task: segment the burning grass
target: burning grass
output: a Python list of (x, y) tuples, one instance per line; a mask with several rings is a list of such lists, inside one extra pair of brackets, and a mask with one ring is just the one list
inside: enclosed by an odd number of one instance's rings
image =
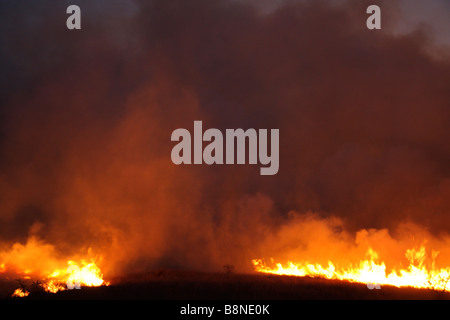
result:
[(260, 259), (255, 259), (252, 261), (256, 271), (265, 273), (281, 275), (302, 276), (318, 277), (328, 279), (345, 280), (351, 282), (356, 282), (366, 284), (389, 285), (400, 287), (408, 287), (432, 289), (449, 292), (450, 268), (435, 268), (434, 261), (438, 253), (433, 250), (433, 259), (431, 265), (425, 265), (426, 251), (424, 245), (419, 248), (413, 248), (406, 251), (405, 256), (410, 261), (407, 267), (399, 269), (394, 269), (388, 273), (385, 262), (379, 260), (379, 256), (377, 252), (370, 248), (367, 252), (368, 258), (360, 261), (355, 265), (350, 265), (346, 267), (341, 266), (337, 266), (330, 260), (327, 266), (322, 266), (321, 264), (304, 262), (294, 262), (290, 261), (286, 264), (276, 263), (274, 267), (269, 267)]
[(0, 253), (0, 261), (1, 263), (0, 276), (5, 279), (16, 279), (19, 283), (20, 288), (17, 288), (12, 294), (13, 297), (26, 297), (33, 291), (42, 291), (50, 293), (55, 293), (69, 289), (79, 289), (83, 286), (93, 287), (94, 286), (109, 285), (109, 282), (103, 281), (103, 275), (98, 264), (102, 257), (95, 257), (89, 249), (85, 258), (77, 257), (75, 259), (67, 260), (63, 258), (59, 258), (54, 247), (31, 236), (25, 244), (17, 243), (13, 244), (11, 248)]
[(353, 283), (346, 281), (307, 277), (300, 277), (266, 274), (234, 274), (171, 270), (159, 270), (154, 272), (131, 275), (121, 279), (115, 279), (114, 284), (109, 286), (91, 287), (84, 287), (80, 290), (67, 290), (52, 294), (43, 291), (30, 293), (25, 299), (125, 299), (140, 300), (144, 299), (161, 300), (290, 300), (315, 299), (319, 300), (338, 299), (439, 299), (450, 299), (450, 293), (428, 289), (398, 288), (387, 285), (378, 290), (369, 290), (365, 284)]

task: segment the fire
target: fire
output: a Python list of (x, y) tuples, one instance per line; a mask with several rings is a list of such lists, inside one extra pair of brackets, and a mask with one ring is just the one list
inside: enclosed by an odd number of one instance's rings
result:
[(29, 295), (29, 292), (20, 288), (16, 289), (12, 295), (12, 297), (25, 297)]
[(21, 288), (15, 290), (12, 295), (14, 297), (24, 297), (29, 295), (29, 291), (25, 290), (24, 283), (33, 283), (33, 289), (42, 290), (46, 292), (53, 293), (70, 289), (79, 289), (84, 286), (96, 286), (109, 285), (109, 282), (103, 281), (103, 275), (100, 268), (97, 264), (102, 261), (102, 256), (93, 256), (91, 248), (89, 249), (85, 258), (76, 257), (76, 259), (66, 260), (59, 259), (54, 247), (35, 238), (31, 237), (25, 244), (16, 243), (8, 250), (0, 252), (0, 273), (5, 278), (16, 279), (21, 283)]
[(66, 287), (60, 283), (54, 280), (50, 280), (42, 284), (42, 286), (46, 292), (55, 293), (59, 292), (57, 291), (62, 291), (66, 289)]
[[(53, 271), (46, 277), (42, 280), (38, 280), (39, 285), (45, 292), (54, 293), (70, 289), (79, 289), (83, 286), (87, 286), (92, 287), (105, 285), (107, 286), (111, 283), (103, 281), (103, 276), (100, 269), (95, 262), (91, 262), (81, 261), (81, 268), (73, 261), (67, 261), (68, 268), (64, 269), (58, 269)], [(28, 291), (19, 288), (14, 291), (11, 297), (25, 297), (29, 295)], [(32, 279), (28, 276), (24, 276), (23, 279)]]
[(99, 267), (93, 262), (89, 263), (83, 261), (83, 265), (80, 269), (73, 261), (69, 261), (69, 266), (67, 270), (68, 274), (69, 274), (66, 283), (70, 286), (75, 286), (80, 285), (93, 287), (91, 286), (100, 286), (104, 283), (103, 276)]
[(413, 248), (406, 250), (405, 257), (409, 261), (409, 265), (404, 268), (394, 268), (389, 272), (385, 262), (380, 261), (378, 253), (369, 247), (366, 254), (366, 258), (355, 265), (350, 264), (346, 266), (341, 265), (337, 265), (330, 260), (326, 266), (316, 263), (288, 261), (286, 264), (276, 263), (274, 267), (267, 266), (262, 259), (256, 259), (252, 260), (254, 268), (258, 272), (281, 275), (318, 277), (329, 279), (345, 280), (351, 282), (364, 283), (373, 286), (374, 284), (385, 285), (390, 285), (398, 287), (407, 287), (422, 288), (446, 291), (450, 291), (450, 267), (444, 268), (435, 268), (435, 260), (439, 253), (438, 251), (432, 251), (431, 256), (433, 262), (429, 265), (425, 264), (426, 254), (426, 247), (423, 245), (418, 248)]

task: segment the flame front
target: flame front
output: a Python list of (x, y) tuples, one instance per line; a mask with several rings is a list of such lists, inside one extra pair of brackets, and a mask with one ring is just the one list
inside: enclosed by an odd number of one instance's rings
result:
[(44, 290), (45, 292), (54, 293), (69, 289), (79, 289), (84, 286), (93, 286), (110, 285), (103, 280), (103, 275), (97, 263), (102, 261), (102, 256), (94, 256), (91, 249), (88, 249), (86, 255), (69, 260), (61, 260), (56, 253), (54, 247), (31, 236), (25, 244), (16, 243), (11, 248), (0, 253), (0, 273), (4, 279), (15, 279), (19, 281), (21, 288), (16, 289), (11, 296), (16, 297), (27, 297), (31, 290), (25, 290), (25, 283), (33, 283), (32, 290)]
[(361, 260), (357, 265), (339, 266), (335, 265), (331, 260), (326, 267), (320, 264), (305, 262), (296, 262), (288, 261), (286, 264), (276, 263), (274, 267), (268, 267), (261, 258), (252, 260), (255, 270), (258, 272), (281, 275), (318, 277), (329, 279), (345, 280), (351, 282), (355, 282), (368, 284), (390, 285), (398, 287), (407, 287), (422, 288), (446, 291), (450, 291), (450, 286), (448, 283), (450, 279), (450, 268), (434, 268), (434, 260), (440, 252), (432, 251), (432, 262), (429, 267), (424, 263), (426, 256), (426, 249), (424, 245), (419, 248), (413, 248), (406, 251), (404, 256), (409, 260), (409, 265), (405, 268), (394, 268), (388, 273), (385, 262), (379, 260), (379, 254), (370, 247), (367, 252), (367, 259)]
[[(91, 287), (104, 285), (108, 286), (110, 282), (105, 282), (100, 269), (95, 262), (91, 262), (81, 261), (81, 268), (73, 261), (68, 261), (66, 269), (58, 269), (53, 271), (46, 277), (44, 279), (38, 280), (39, 286), (45, 291), (51, 293), (55, 293), (69, 289), (79, 289), (83, 286), (87, 286)], [(13, 292), (12, 297), (25, 297), (29, 295), (29, 291), (19, 288)], [(31, 276), (23, 276), (23, 279), (31, 279)]]
[(76, 288), (78, 289), (82, 286), (87, 286), (91, 287), (94, 286), (109, 285), (109, 282), (104, 282), (100, 268), (93, 262), (88, 263), (82, 260), (81, 268), (73, 261), (68, 261), (68, 265), (67, 269), (56, 270), (49, 276), (49, 280), (44, 283), (44, 287), (47, 292), (55, 293), (63, 290)]

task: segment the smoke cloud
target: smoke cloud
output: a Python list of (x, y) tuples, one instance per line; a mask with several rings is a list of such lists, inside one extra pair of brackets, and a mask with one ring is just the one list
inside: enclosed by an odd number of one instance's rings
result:
[[(211, 0), (155, 1), (81, 1), (82, 30), (70, 31), (65, 28), (65, 10), (70, 3), (41, 1), (2, 1), (0, 7), (0, 237), (5, 258), (13, 255), (12, 244), (45, 247), (43, 255), (56, 256), (78, 254), (89, 249), (104, 257), (104, 273), (117, 274), (160, 267), (218, 270), (227, 262), (242, 271), (250, 271), (252, 258), (267, 256), (326, 258), (344, 259), (342, 252), (359, 253), (365, 243), (391, 250), (386, 256), (406, 248), (406, 240), (416, 236), (444, 249), (450, 224), (450, 129), (450, 61), (443, 55), (432, 55), (432, 35), (419, 27), (407, 33), (395, 34), (395, 26), (402, 17), (396, 2), (378, 1), (383, 11), (383, 30), (368, 31), (365, 24), (368, 1), (284, 1), (270, 6), (249, 1)], [(179, 127), (193, 131), (193, 121), (202, 119), (204, 128), (280, 129), (280, 169), (276, 176), (260, 176), (258, 167), (247, 165), (174, 165), (171, 160), (171, 132)]]

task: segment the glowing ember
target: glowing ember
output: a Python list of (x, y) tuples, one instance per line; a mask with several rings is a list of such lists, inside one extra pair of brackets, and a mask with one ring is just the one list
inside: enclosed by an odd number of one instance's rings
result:
[(256, 271), (260, 272), (280, 275), (303, 276), (318, 277), (322, 278), (343, 280), (368, 284), (392, 285), (399, 287), (409, 286), (410, 287), (432, 289), (446, 291), (450, 291), (450, 285), (448, 285), (450, 278), (450, 267), (438, 269), (434, 268), (434, 260), (440, 252), (432, 251), (432, 258), (433, 262), (430, 266), (426, 266), (424, 262), (426, 257), (425, 246), (421, 246), (419, 249), (413, 248), (406, 251), (405, 256), (409, 260), (409, 265), (405, 268), (394, 269), (390, 272), (387, 272), (386, 264), (379, 261), (378, 253), (370, 248), (368, 249), (367, 254), (368, 259), (362, 260), (356, 265), (341, 266), (337, 266), (330, 260), (327, 266), (305, 262), (294, 262), (290, 261), (285, 264), (276, 263), (274, 267), (269, 267), (260, 259), (255, 259), (252, 261)]

